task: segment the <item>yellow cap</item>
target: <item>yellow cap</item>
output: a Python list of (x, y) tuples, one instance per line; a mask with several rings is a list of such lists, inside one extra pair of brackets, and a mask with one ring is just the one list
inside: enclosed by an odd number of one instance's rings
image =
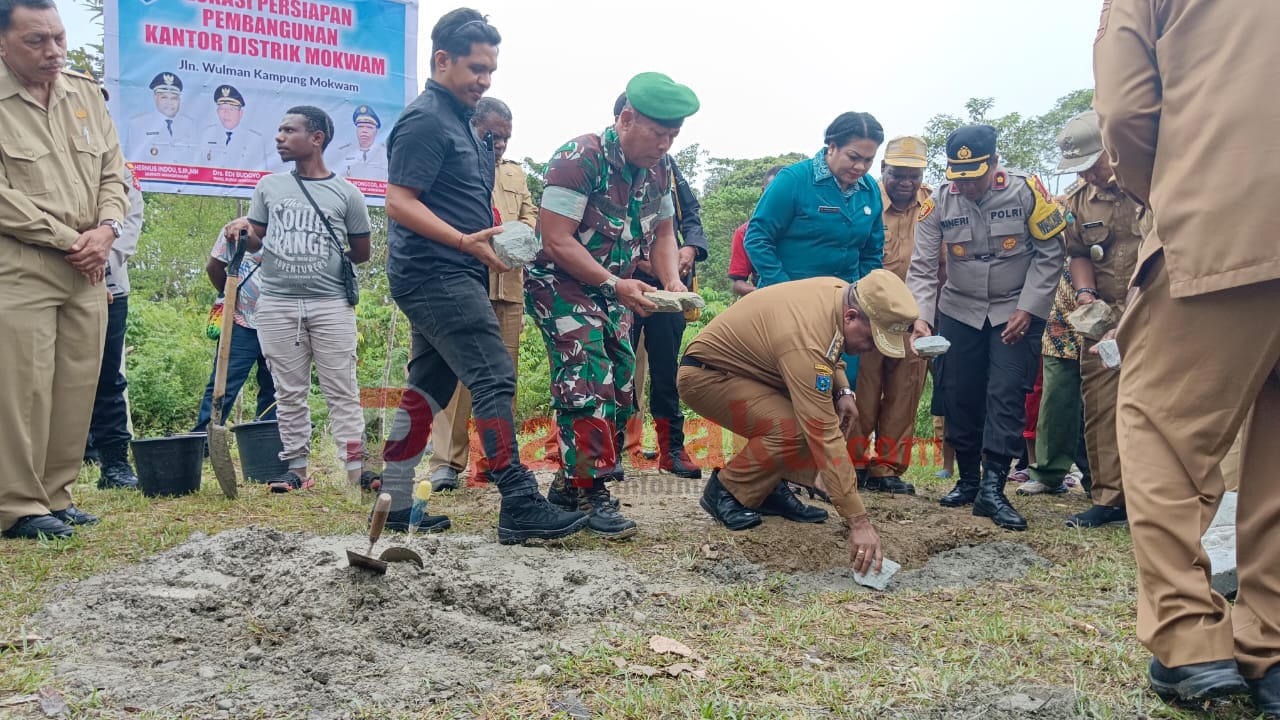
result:
[(417, 500), (429, 500), (432, 493), (432, 487), (429, 480), (424, 480), (417, 483), (414, 490), (414, 498)]
[(921, 168), (927, 167), (927, 155), (928, 151), (926, 142), (918, 136), (900, 136), (892, 139), (887, 143), (884, 157), (884, 161), (887, 165), (900, 167)]
[(859, 305), (869, 318), (876, 347), (883, 355), (893, 358), (902, 358), (906, 355), (905, 338), (911, 334), (913, 326), (919, 315), (918, 306), (904, 282), (895, 274), (883, 269), (875, 269), (854, 284), (854, 295)]

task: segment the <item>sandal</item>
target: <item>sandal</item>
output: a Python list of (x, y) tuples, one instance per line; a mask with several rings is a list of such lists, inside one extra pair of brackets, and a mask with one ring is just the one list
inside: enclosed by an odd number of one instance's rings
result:
[(301, 477), (290, 469), (267, 484), (272, 493), (285, 493), (297, 490), (309, 489), (314, 486), (314, 481), (311, 476)]

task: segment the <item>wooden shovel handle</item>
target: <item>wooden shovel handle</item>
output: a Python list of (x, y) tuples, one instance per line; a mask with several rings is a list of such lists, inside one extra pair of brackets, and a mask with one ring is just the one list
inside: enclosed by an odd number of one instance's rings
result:
[(381, 493), (377, 498), (371, 522), (369, 536), (371, 544), (376, 543), (382, 533), (389, 514), (392, 499), (389, 493)]

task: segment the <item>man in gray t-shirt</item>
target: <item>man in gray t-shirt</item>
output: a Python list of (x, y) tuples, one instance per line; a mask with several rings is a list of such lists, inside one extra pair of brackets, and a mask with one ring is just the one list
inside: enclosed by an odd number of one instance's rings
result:
[(337, 237), (332, 239), (327, 229), (298, 184), (298, 179), (292, 173), (278, 173), (261, 178), (254, 192), (248, 216), (250, 223), (265, 227), (260, 285), (263, 296), (289, 298), (345, 298), (340, 252), (346, 252), (347, 237), (369, 237), (371, 229), (368, 211), (363, 195), (347, 179), (334, 175), (319, 179), (301, 178), (311, 196), (323, 211)]
[[(248, 216), (227, 225), (227, 239), (235, 239), (241, 230), (249, 230), (249, 250), (262, 249), (262, 265), (258, 274), (261, 293), (257, 308), (258, 338), (276, 384), (277, 414), (283, 450), (279, 458), (288, 463), (288, 470), (269, 485), (274, 492), (309, 488), (313, 483), (308, 470), (311, 430), (308, 402), (312, 363), (329, 407), (331, 429), (350, 482), (360, 484), (363, 467), (364, 420), (356, 379), (356, 323), (354, 307), (346, 300), (341, 253), (357, 264), (369, 260), (371, 223), (363, 197), (353, 185), (324, 167), (323, 152), (333, 138), (333, 122), (319, 107), (299, 106), (287, 111), (275, 139), (282, 162), (295, 162), (295, 172), (266, 175), (255, 188)], [(325, 215), (317, 213), (312, 201)]]

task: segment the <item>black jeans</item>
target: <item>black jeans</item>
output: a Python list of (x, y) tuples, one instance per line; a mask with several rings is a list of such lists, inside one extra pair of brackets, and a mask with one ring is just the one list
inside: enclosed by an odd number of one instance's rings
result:
[(127, 382), (122, 370), (123, 355), (128, 307), (128, 295), (114, 298), (108, 309), (108, 319), (105, 343), (87, 444), (86, 453), (116, 444), (129, 442), (132, 438), (128, 428), (128, 411), (125, 395)]
[(681, 420), (679, 395), (676, 383), (680, 346), (686, 324), (682, 313), (655, 313), (648, 317), (635, 316), (631, 331), (632, 346), (637, 345), (642, 329), (645, 337), (645, 348), (648, 355), (649, 375), (647, 388), (650, 415), (655, 419)]
[(423, 454), (434, 416), (449, 404), (459, 380), (472, 393), (472, 414), (492, 476), (503, 496), (537, 493), (537, 483), (531, 471), (520, 462), (512, 404), (516, 389), (515, 369), (504, 344), (488, 293), (487, 282), (466, 273), (451, 273), (430, 278), (411, 291), (393, 298), (412, 324), (412, 346), (405, 392), (395, 417), (384, 453), (385, 464), (383, 479), (397, 509), (408, 504), (415, 469)]
[[(254, 419), (275, 420), (275, 385), (259, 343), (257, 331), (232, 323), (232, 330), (222, 416), (224, 424), (234, 408), (237, 398), (255, 365), (258, 390)], [(215, 361), (199, 410), (197, 422), (191, 432), (205, 432), (211, 419), (212, 403), (216, 373), (216, 354)]]
[(942, 367), (942, 390), (945, 394), (946, 440), (955, 450), (958, 466), (963, 471), (973, 467), (984, 452), (989, 461), (1001, 464), (1007, 469), (1011, 459), (1021, 456), (1025, 447), (1023, 432), (1026, 420), (1025, 397), (1033, 388), (1039, 364), (1044, 320), (1034, 317), (1024, 337), (1010, 346), (1001, 342), (1001, 334), (1007, 323), (992, 326), (988, 320), (979, 331), (940, 312), (938, 332), (952, 343)]

